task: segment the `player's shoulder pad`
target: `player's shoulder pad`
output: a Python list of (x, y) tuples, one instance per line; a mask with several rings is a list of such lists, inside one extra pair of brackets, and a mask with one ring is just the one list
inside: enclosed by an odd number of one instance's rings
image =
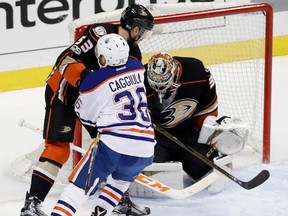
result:
[(118, 29), (117, 30), (117, 25), (104, 23), (96, 23), (98, 24), (93, 24), (90, 28), (90, 32), (95, 36), (99, 38), (100, 37), (107, 34), (113, 33), (117, 33)]
[(129, 56), (132, 57), (133, 57), (139, 60), (140, 61), (142, 61), (142, 54), (140, 49), (138, 45), (136, 46), (130, 46)]
[(131, 72), (135, 71), (140, 70), (142, 69), (144, 73), (144, 67), (142, 63), (136, 59), (130, 58), (129, 58), (126, 64), (126, 65), (114, 68), (112, 67), (100, 68), (102, 69), (95, 70), (87, 75), (85, 79), (83, 81), (80, 87), (80, 92), (84, 93), (85, 92), (90, 91), (95, 88), (106, 80), (124, 73), (131, 71)]
[(183, 81), (187, 81), (198, 80), (206, 79), (206, 70), (204, 65), (202, 61), (196, 58), (190, 57), (173, 57), (174, 59), (180, 63), (182, 70), (182, 78), (184, 78), (184, 80), (180, 79)]
[(128, 60), (126, 64), (128, 67), (126, 68), (130, 69), (128, 68), (133, 68), (133, 70), (141, 69), (145, 69), (144, 68), (143, 64), (139, 60), (132, 56), (129, 56)]
[(203, 62), (199, 59), (191, 57), (180, 57), (174, 56), (173, 58), (179, 62), (180, 62), (181, 65), (184, 66), (182, 65), (187, 66), (185, 65), (190, 66), (192, 66), (192, 68), (196, 68), (194, 67), (198, 68), (201, 67), (199, 68), (204, 68)]

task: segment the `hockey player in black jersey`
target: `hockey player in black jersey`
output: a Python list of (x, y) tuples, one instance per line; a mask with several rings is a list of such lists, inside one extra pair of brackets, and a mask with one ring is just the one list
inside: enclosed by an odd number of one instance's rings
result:
[[(150, 12), (143, 6), (138, 4), (131, 4), (121, 13), (120, 25), (100, 23), (84, 26), (81, 30), (81, 35), (77, 35), (77, 38), (74, 43), (60, 54), (51, 72), (46, 81), (45, 101), (46, 101), (43, 139), (45, 139), (45, 147), (33, 171), (31, 183), (29, 192), (27, 192), (24, 206), (21, 210), (20, 216), (45, 216), (46, 214), (41, 210), (40, 205), (44, 200), (52, 187), (59, 171), (63, 165), (68, 160), (70, 152), (70, 147), (69, 143), (73, 141), (73, 137), (76, 120), (76, 115), (74, 111), (74, 103), (79, 94), (79, 85), (82, 79), (92, 70), (98, 69), (99, 67), (95, 54), (95, 46), (99, 38), (105, 34), (114, 33), (119, 34), (128, 42), (130, 49), (129, 55), (141, 61), (141, 52), (137, 44), (150, 33), (154, 25), (154, 19)], [(124, 199), (122, 204), (117, 211), (121, 212), (122, 206), (127, 205), (132, 206), (130, 199), (125, 199), (130, 202), (128, 204)], [(89, 133), (93, 139), (96, 135), (96, 130), (89, 128)], [(149, 214), (145, 207), (142, 215)], [(70, 130), (63, 133), (64, 126)]]
[[(222, 118), (217, 122), (218, 111), (216, 85), (212, 75), (199, 59), (188, 57), (173, 57), (166, 53), (159, 53), (152, 56), (146, 66), (146, 78), (145, 82), (148, 105), (154, 124), (165, 129), (168, 132), (181, 141), (189, 145), (212, 160), (220, 159), (219, 155), (233, 154), (241, 150), (244, 146), (247, 133), (241, 134), (233, 134), (228, 130), (217, 136), (212, 136), (212, 131), (219, 131), (221, 125), (230, 126), (229, 122), (232, 121), (230, 117)], [(178, 161), (182, 162), (183, 170), (196, 181), (212, 170), (212, 168), (155, 130), (157, 143), (155, 147), (155, 155), (154, 162), (159, 162)]]

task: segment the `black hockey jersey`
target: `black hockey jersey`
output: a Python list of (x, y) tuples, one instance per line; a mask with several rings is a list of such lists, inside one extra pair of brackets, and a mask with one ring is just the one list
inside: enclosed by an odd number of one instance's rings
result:
[[(98, 62), (94, 50), (98, 40), (102, 36), (111, 33), (118, 33), (118, 26), (113, 24), (101, 23), (103, 24), (96, 24), (85, 26), (85, 30), (83, 32), (73, 44), (62, 52), (59, 56), (51, 72), (46, 81), (50, 88), (58, 99), (67, 105), (74, 106), (74, 103), (78, 95), (79, 88), (79, 82), (82, 78), (83, 72), (87, 73), (87, 69), (92, 70), (99, 69)], [(141, 56), (141, 52), (138, 46), (134, 46), (130, 45), (130, 56), (134, 57), (140, 61), (142, 60)]]
[(207, 115), (217, 115), (218, 113), (216, 87), (215, 82), (209, 70), (205, 68), (202, 62), (195, 58), (179, 57), (173, 57), (179, 65), (179, 74), (180, 86), (176, 92), (175, 96), (171, 102), (171, 97), (167, 99), (163, 98), (162, 105), (160, 102), (157, 93), (149, 86), (146, 75), (145, 77), (145, 84), (147, 92), (148, 107), (151, 113), (154, 124), (166, 128), (171, 134), (178, 134), (182, 131), (194, 131), (193, 129), (199, 130), (202, 126), (203, 122)]
[[(82, 35), (78, 38), (76, 42), (69, 47), (66, 51), (67, 53), (70, 50), (74, 51), (71, 57), (80, 61), (88, 68), (93, 70), (99, 68), (95, 55), (94, 49), (97, 42), (100, 37), (107, 34), (114, 33), (118, 34), (118, 25), (103, 23), (102, 24), (98, 24), (88, 25)], [(138, 46), (133, 46), (129, 44), (130, 48), (130, 50), (129, 55), (134, 57), (138, 59), (140, 61), (142, 60), (141, 56), (141, 52)]]

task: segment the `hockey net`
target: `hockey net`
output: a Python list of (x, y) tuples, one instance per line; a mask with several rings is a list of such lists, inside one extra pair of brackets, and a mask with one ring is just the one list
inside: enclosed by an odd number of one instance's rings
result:
[[(271, 6), (267, 4), (256, 4), (242, 5), (222, 3), (179, 3), (177, 4), (158, 4), (148, 6), (155, 18), (155, 26), (152, 37), (140, 43), (140, 48), (143, 54), (143, 63), (147, 63), (148, 59), (157, 52), (168, 52), (174, 56), (182, 56), (200, 58), (210, 70), (214, 77), (217, 85), (220, 115), (226, 115), (242, 119), (248, 125), (249, 133), (248, 144), (240, 154), (240, 166), (249, 161), (253, 163), (268, 163), (270, 159), (271, 76), (272, 54), (272, 24), (273, 14)], [(105, 12), (73, 21), (69, 26), (71, 43), (75, 40), (88, 25), (101, 22), (118, 23), (122, 10), (116, 10), (112, 12)], [(12, 172), (18, 176), (31, 175), (33, 167), (36, 163), (40, 153), (35, 151), (20, 158), (13, 165)], [(57, 182), (61, 184), (66, 184), (66, 178), (73, 166), (82, 156), (78, 153), (74, 153), (58, 177)], [(75, 134), (74, 144), (83, 148), (87, 145), (87, 135), (82, 134), (83, 130), (78, 124)], [(25, 172), (19, 173), (17, 163), (29, 157), (29, 161), (25, 167)], [(161, 177), (163, 182), (169, 185), (165, 180), (170, 179)]]
[[(242, 151), (244, 157), (249, 156), (252, 163), (270, 162), (270, 132), (271, 96), (272, 39), (272, 26), (273, 12), (270, 4), (257, 4), (241, 5), (233, 3), (180, 3), (176, 4), (157, 4), (147, 6), (155, 17), (155, 24), (152, 37), (140, 43), (140, 48), (143, 54), (143, 63), (147, 63), (150, 57), (157, 52), (167, 52), (175, 56), (195, 57), (201, 59), (210, 70), (216, 80), (219, 105), (219, 115), (226, 115), (239, 118), (247, 124), (250, 133), (246, 150)], [(72, 41), (79, 36), (88, 24), (105, 22), (118, 23), (122, 10), (117, 10), (109, 13), (102, 13), (74, 21), (70, 24), (69, 29)]]

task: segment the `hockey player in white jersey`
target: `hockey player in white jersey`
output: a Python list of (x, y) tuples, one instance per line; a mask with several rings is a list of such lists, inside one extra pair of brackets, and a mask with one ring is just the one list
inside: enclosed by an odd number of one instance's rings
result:
[[(95, 156), (92, 145), (75, 168), (69, 177), (70, 183), (62, 192), (58, 201), (51, 214), (53, 216), (74, 215), (77, 209), (87, 200), (89, 196), (95, 194), (100, 183), (106, 181), (106, 185), (102, 190), (95, 204), (95, 211), (91, 215), (111, 215), (114, 208), (119, 202), (122, 196), (132, 182), (144, 168), (152, 163), (155, 143), (153, 126), (147, 108), (146, 92), (144, 84), (144, 67), (140, 61), (128, 57), (129, 47), (127, 43), (121, 36), (114, 34), (109, 34), (100, 38), (97, 44), (95, 52), (101, 69), (94, 71), (85, 78), (80, 88), (80, 95), (76, 101), (75, 106), (75, 110), (82, 123), (92, 126), (97, 127), (100, 135)], [(94, 162), (90, 163), (94, 158)]]

